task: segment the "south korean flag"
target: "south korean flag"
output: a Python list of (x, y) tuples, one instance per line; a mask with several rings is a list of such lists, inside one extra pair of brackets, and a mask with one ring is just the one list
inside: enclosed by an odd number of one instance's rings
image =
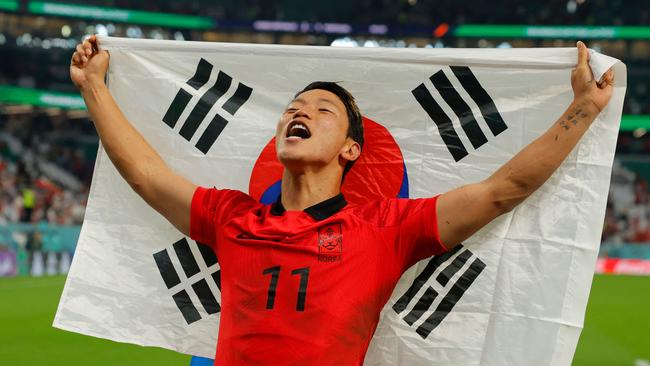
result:
[[(552, 125), (573, 99), (569, 76), (577, 61), (576, 49), (371, 49), (231, 44), (99, 38), (100, 47), (110, 52), (108, 87), (124, 113), (173, 170), (202, 186), (242, 190), (261, 202), (272, 202), (278, 195), (282, 169), (275, 156), (273, 138), (277, 120), (294, 93), (315, 80), (338, 81), (354, 95), (363, 114), (366, 144), (360, 158), (346, 178), (342, 190), (348, 201), (358, 203), (383, 197), (419, 198), (430, 197), (467, 183), (483, 180)], [(625, 66), (617, 60), (593, 52), (590, 61), (596, 79), (613, 65), (617, 82), (612, 100), (557, 172), (533, 195), (512, 212), (502, 216), (450, 252), (423, 260), (405, 272), (384, 309), (366, 357), (365, 365), (570, 365), (581, 329), (597, 255), (626, 80)], [(130, 189), (100, 147), (81, 236), (54, 323), (59, 328), (122, 342), (161, 347), (204, 357), (214, 356), (221, 304), (219, 259), (204, 245), (185, 238)]]

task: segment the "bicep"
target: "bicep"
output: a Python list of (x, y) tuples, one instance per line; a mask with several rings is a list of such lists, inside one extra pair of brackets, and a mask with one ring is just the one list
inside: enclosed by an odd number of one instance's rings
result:
[(439, 196), (438, 200), (437, 209), (438, 228), (441, 241), (450, 249), (459, 244), (504, 212), (495, 199), (494, 190), (489, 180), (477, 183), (470, 184), (454, 189)]
[(152, 180), (151, 189), (147, 197), (142, 196), (152, 207), (162, 215), (180, 231), (185, 235), (189, 236), (190, 228), (190, 216), (192, 199), (197, 186), (184, 177), (169, 171), (168, 173), (158, 176)]

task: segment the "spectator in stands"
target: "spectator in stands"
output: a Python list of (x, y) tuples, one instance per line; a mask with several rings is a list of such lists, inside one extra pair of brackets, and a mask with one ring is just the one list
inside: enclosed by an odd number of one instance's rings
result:
[(635, 199), (634, 203), (629, 210), (629, 216), (630, 230), (627, 238), (630, 243), (650, 243), (650, 209), (648, 197), (648, 182), (637, 173), (635, 178), (634, 187), (634, 195)]
[(619, 243), (621, 242), (621, 238), (620, 234), (621, 230), (621, 226), (615, 212), (613, 204), (608, 199), (605, 217), (601, 239), (601, 242)]
[(32, 216), (34, 209), (36, 205), (36, 197), (35, 193), (30, 184), (30, 185), (22, 188), (22, 207), (21, 222), (32, 222)]
[(27, 262), (31, 272), (33, 269), (32, 267), (34, 263), (35, 258), (42, 262), (42, 254), (41, 250), (42, 246), (42, 233), (39, 231), (34, 231), (29, 233), (27, 237), (27, 242), (25, 247), (27, 251), (28, 256), (28, 260)]

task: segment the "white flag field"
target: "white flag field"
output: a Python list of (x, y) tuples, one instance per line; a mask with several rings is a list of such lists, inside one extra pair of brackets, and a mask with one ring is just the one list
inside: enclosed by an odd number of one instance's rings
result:
[[(366, 142), (361, 158), (344, 182), (343, 191), (348, 201), (358, 202), (379, 197), (426, 197), (484, 179), (553, 124), (573, 100), (569, 76), (577, 61), (576, 48), (512, 49), (382, 49), (233, 44), (100, 38), (100, 47), (110, 52), (108, 87), (126, 116), (154, 147), (172, 169), (202, 186), (241, 190), (266, 203), (277, 198), (281, 168), (274, 155), (273, 139), (276, 124), (292, 95), (314, 80), (338, 81), (355, 96), (364, 118)], [(614, 58), (592, 52), (590, 63), (597, 79), (611, 66), (617, 72), (613, 98), (563, 164), (543, 186), (516, 209), (492, 222), (453, 252), (423, 260), (404, 274), (384, 308), (364, 364), (369, 365), (570, 365), (580, 335), (599, 246), (626, 83), (626, 66)], [(203, 245), (186, 238), (128, 187), (100, 146), (81, 235), (54, 322), (54, 327), (116, 341), (160, 347), (198, 356), (214, 357), (220, 317), (220, 276), (218, 259)]]

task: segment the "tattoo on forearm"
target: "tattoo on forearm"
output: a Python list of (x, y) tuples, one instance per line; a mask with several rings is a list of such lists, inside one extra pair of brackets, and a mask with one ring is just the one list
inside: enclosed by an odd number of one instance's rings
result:
[(565, 119), (559, 121), (559, 125), (565, 129), (563, 130), (569, 130), (571, 127), (571, 125), (575, 126), (579, 123), (581, 119), (583, 119), (589, 115), (583, 111), (582, 107), (578, 107), (574, 110), (569, 112)]
[(560, 120), (560, 124), (565, 130), (569, 130), (570, 128), (570, 127), (566, 121), (562, 120), (561, 122)]

